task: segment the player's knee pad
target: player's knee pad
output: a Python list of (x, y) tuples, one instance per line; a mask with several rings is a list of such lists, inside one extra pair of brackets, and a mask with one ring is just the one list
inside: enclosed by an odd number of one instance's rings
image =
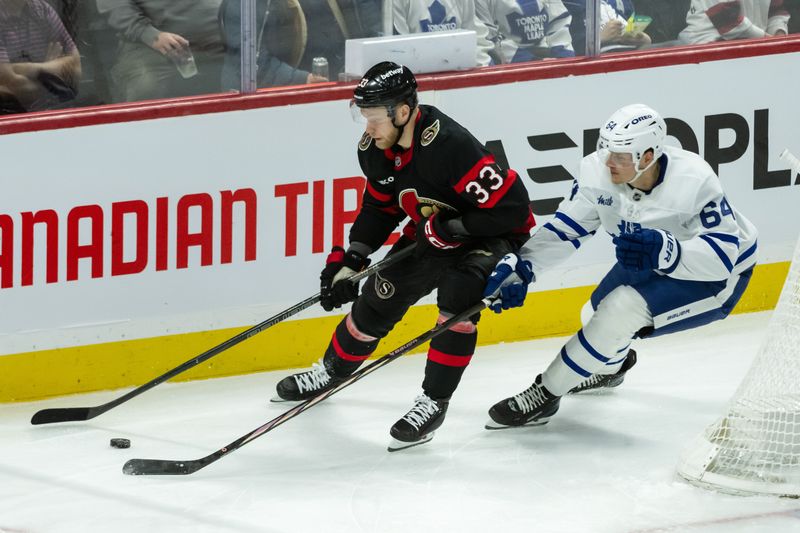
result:
[(397, 310), (387, 304), (388, 300), (383, 300), (373, 292), (369, 292), (365, 289), (361, 296), (354, 303), (350, 313), (353, 323), (357, 325), (358, 331), (366, 335), (378, 338), (383, 338), (393, 328), (395, 324), (403, 315), (405, 311), (400, 305)]
[[(512, 250), (511, 244), (505, 239), (496, 238), (484, 240), (480, 246), (466, 253), (463, 259), (443, 276), (438, 288), (438, 302), (440, 309), (447, 313), (456, 314), (473, 305), (481, 299), (487, 280), (497, 263), (504, 255)], [(479, 321), (479, 313), (470, 318), (474, 324)]]
[(624, 285), (616, 288), (600, 301), (597, 307), (587, 324), (587, 328), (592, 328), (623, 339), (627, 342), (641, 329), (652, 324), (652, 315), (644, 298), (631, 286)]
[[(485, 283), (484, 279), (476, 275), (474, 271), (463, 268), (459, 265), (447, 272), (440, 282), (438, 289), (437, 303), (442, 312), (451, 316), (459, 313), (480, 301)], [(474, 323), (478, 323), (479, 313), (469, 318)]]

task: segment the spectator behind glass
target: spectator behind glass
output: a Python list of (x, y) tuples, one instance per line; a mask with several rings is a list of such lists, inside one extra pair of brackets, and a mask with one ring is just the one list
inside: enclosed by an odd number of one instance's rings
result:
[(689, 8), (691, 0), (671, 0), (667, 3), (663, 0), (635, 0), (637, 13), (647, 15), (652, 18), (652, 22), (647, 28), (646, 32), (651, 38), (654, 45), (667, 46), (677, 44), (678, 33), (686, 27), (686, 14)]
[(602, 0), (600, 6), (600, 36), (601, 52), (629, 50), (645, 47), (651, 44), (651, 40), (646, 32), (629, 33), (625, 31), (628, 19), (634, 12), (633, 6), (630, 0)]
[(131, 101), (219, 92), (224, 48), (219, 29), (218, 16), (221, 0), (97, 0), (98, 12), (107, 16), (109, 25), (118, 32), (120, 39), (115, 63), (111, 70), (113, 85), (112, 93), (116, 101)]
[(50, 5), (41, 0), (0, 0), (0, 114), (42, 110), (55, 107), (75, 98), (81, 74), (80, 58), (76, 47), (56, 13)]
[(446, 31), (460, 29), (476, 31), (477, 37), (476, 64), (481, 67), (492, 63), (491, 53), (494, 47), (488, 39), (488, 27), (476, 16), (476, 9), (475, 0), (393, 0), (393, 22), (395, 32), (400, 35), (438, 31)]
[(692, 0), (686, 19), (687, 26), (679, 35), (679, 41), (688, 44), (700, 44), (723, 40), (744, 39), (786, 34), (788, 30), (789, 14), (783, 7), (784, 0), (737, 0), (733, 1), (707, 0)]
[(785, 6), (790, 16), (788, 29), (790, 33), (800, 33), (800, 0), (785, 0)]
[(572, 18), (561, 0), (475, 0), (478, 16), (489, 29), (489, 38), (494, 44), (493, 55), (497, 63), (511, 63), (531, 61), (546, 58), (571, 57), (575, 56), (570, 33), (570, 25)]
[[(380, 32), (382, 21), (381, 0), (256, 0), (256, 33), (258, 54), (256, 79), (258, 87), (265, 87), (324, 82), (329, 80), (311, 74), (311, 65), (314, 57), (325, 57), (328, 61), (331, 76), (335, 82), (344, 70), (345, 39), (378, 36)], [(222, 85), (224, 90), (238, 90), (240, 81), (240, 12), (241, 0), (223, 0), (220, 16), (226, 46), (225, 65), (223, 71)]]

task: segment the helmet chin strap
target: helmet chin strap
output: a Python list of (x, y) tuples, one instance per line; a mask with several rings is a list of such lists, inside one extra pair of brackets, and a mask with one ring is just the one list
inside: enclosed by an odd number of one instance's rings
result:
[[(649, 164), (643, 169), (637, 171), (633, 178), (626, 182), (627, 185), (633, 186), (634, 184), (643, 174), (645, 172), (653, 166), (657, 160), (656, 158), (653, 158)], [(637, 162), (637, 170), (639, 166), (639, 162)]]
[(401, 125), (399, 125), (395, 122), (394, 109), (392, 113), (392, 125), (396, 128), (397, 134), (395, 139), (391, 145), (397, 145), (402, 136), (404, 128), (410, 122), (413, 112), (412, 114), (413, 108), (409, 112), (409, 116), (405, 122)]

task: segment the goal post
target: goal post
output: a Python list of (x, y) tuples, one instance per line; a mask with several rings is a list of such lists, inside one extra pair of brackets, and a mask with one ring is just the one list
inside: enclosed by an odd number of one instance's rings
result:
[(787, 278), (777, 305), (770, 320), (765, 338), (750, 369), (728, 404), (724, 415), (699, 435), (682, 454), (677, 467), (678, 474), (693, 484), (725, 492), (749, 494), (770, 494), (800, 498), (800, 240), (795, 249)]

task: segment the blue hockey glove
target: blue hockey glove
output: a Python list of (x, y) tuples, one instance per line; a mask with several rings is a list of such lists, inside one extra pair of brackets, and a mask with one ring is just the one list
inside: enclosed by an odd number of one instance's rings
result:
[(612, 239), (616, 247), (616, 256), (619, 263), (626, 269), (638, 272), (655, 270), (668, 274), (676, 269), (681, 253), (680, 244), (671, 233), (663, 230), (642, 229), (632, 233), (623, 233), (619, 236)]
[(346, 279), (369, 265), (370, 260), (357, 252), (351, 250), (346, 253), (342, 247), (334, 246), (326, 260), (326, 265), (320, 274), (320, 302), (325, 311), (330, 311), (356, 299), (358, 295), (358, 285)]
[(516, 252), (505, 255), (497, 264), (489, 278), (483, 294), (485, 298), (501, 298), (489, 306), (495, 313), (500, 313), (505, 309), (522, 306), (528, 291), (528, 287), (535, 279), (531, 262), (523, 259)]

